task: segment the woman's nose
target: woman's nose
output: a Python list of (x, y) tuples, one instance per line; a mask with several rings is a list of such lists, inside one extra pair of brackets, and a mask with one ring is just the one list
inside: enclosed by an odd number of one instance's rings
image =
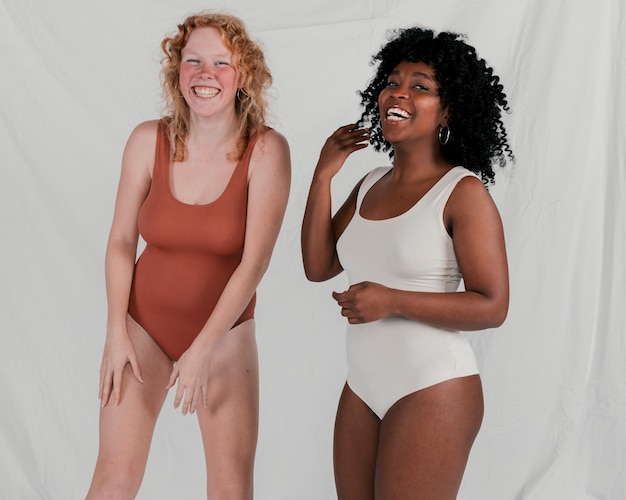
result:
[(210, 64), (203, 64), (200, 69), (200, 73), (201, 77), (208, 78), (213, 78), (214, 74), (214, 69), (212, 65)]
[(398, 86), (398, 87), (393, 88), (392, 95), (394, 97), (403, 99), (408, 97), (408, 92), (406, 88)]

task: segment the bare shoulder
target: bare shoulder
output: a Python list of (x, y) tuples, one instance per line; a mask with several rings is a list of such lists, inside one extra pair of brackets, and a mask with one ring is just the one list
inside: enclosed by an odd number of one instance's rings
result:
[(158, 120), (153, 120), (139, 123), (129, 135), (124, 152), (123, 159), (123, 169), (135, 171), (142, 175), (147, 174), (150, 178), (154, 162), (157, 134)]
[(273, 129), (268, 129), (266, 132), (260, 135), (255, 145), (251, 158), (251, 166), (254, 164), (273, 164), (280, 168), (289, 168), (290, 162), (289, 158), (290, 154), (288, 140), (280, 133)]
[(289, 195), (291, 180), (291, 164), (289, 148), (287, 141), (281, 134), (274, 130), (269, 129), (259, 136), (254, 146), (251, 156), (248, 169), (248, 201), (256, 207), (254, 211), (257, 215), (265, 213), (260, 207), (266, 208), (282, 219)]
[(474, 176), (466, 176), (459, 181), (452, 192), (446, 205), (444, 213), (444, 218), (448, 227), (452, 226), (455, 221), (471, 222), (474, 223), (480, 220), (486, 221), (499, 222), (499, 214), (495, 204), (489, 192), (486, 187), (480, 179)]
[(457, 207), (460, 209), (467, 209), (476, 202), (492, 202), (491, 196), (486, 187), (480, 179), (472, 175), (469, 175), (460, 179), (451, 194), (448, 203), (449, 208)]
[(134, 149), (147, 149), (153, 152), (156, 144), (157, 131), (159, 120), (150, 120), (138, 124), (131, 133), (128, 139), (127, 146)]

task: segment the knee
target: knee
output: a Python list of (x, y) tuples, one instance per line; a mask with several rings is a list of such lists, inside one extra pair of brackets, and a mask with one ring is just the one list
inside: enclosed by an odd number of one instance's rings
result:
[(253, 488), (251, 482), (240, 482), (236, 484), (235, 483), (218, 485), (213, 485), (209, 484), (207, 487), (207, 499), (218, 499), (241, 500), (253, 500)]
[(89, 491), (85, 500), (130, 500), (134, 499), (139, 489), (141, 478), (133, 468), (110, 468), (106, 471), (99, 470), (97, 468)]
[(249, 463), (249, 457), (242, 457), (241, 461), (222, 462), (211, 467), (207, 465), (207, 499), (212, 500), (228, 499), (229, 500), (253, 500), (253, 464)]

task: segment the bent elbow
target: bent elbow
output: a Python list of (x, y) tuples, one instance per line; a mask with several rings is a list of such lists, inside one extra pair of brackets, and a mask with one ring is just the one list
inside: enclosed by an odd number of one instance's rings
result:
[(323, 282), (335, 276), (339, 272), (334, 270), (334, 263), (318, 256), (314, 258), (309, 254), (303, 251), (302, 262), (305, 275), (308, 281), (315, 282)]
[(315, 282), (323, 282), (328, 280), (338, 275), (342, 270), (341, 268), (337, 269), (333, 267), (329, 266), (312, 266), (305, 263), (303, 267), (305, 275), (308, 281)]
[(318, 270), (314, 270), (309, 267), (305, 265), (304, 268), (305, 277), (306, 277), (308, 281), (315, 282), (320, 282), (325, 281), (325, 278), (323, 274)]
[(508, 315), (508, 299), (495, 304), (493, 309), (490, 320), (490, 324), (489, 328), (496, 328), (501, 326), (505, 321)]
[(501, 326), (505, 321), (507, 316), (506, 312), (494, 317), (490, 326), (490, 328), (497, 328)]
[(334, 276), (328, 276), (320, 274), (316, 274), (306, 273), (305, 271), (305, 275), (308, 281), (312, 282), (319, 283), (326, 281), (332, 278)]

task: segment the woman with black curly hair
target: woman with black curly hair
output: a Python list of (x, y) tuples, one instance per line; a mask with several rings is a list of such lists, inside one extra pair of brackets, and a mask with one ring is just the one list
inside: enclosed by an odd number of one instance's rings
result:
[[(459, 331), (497, 327), (504, 321), (508, 308), (508, 271), (503, 231), (499, 213), (485, 186), (494, 181), (493, 164), (504, 165), (512, 155), (500, 114), (508, 108), (504, 91), (493, 71), (459, 35), (418, 28), (400, 29), (373, 59), (378, 72), (361, 96), (364, 110), (359, 122), (338, 128), (325, 142), (313, 177), (302, 227), (303, 260), (307, 277), (313, 281), (325, 281), (346, 270), (350, 285), (346, 291), (332, 294), (349, 322), (347, 336), (348, 376), (337, 410), (334, 444), (335, 479), (339, 499), (455, 499), (467, 460), (483, 416), (483, 395), (473, 349)], [(350, 154), (366, 147), (368, 139), (377, 150), (389, 151), (394, 166), (376, 168), (361, 180), (335, 215), (331, 217), (331, 181)], [(465, 287), (458, 289), (462, 277)]]

